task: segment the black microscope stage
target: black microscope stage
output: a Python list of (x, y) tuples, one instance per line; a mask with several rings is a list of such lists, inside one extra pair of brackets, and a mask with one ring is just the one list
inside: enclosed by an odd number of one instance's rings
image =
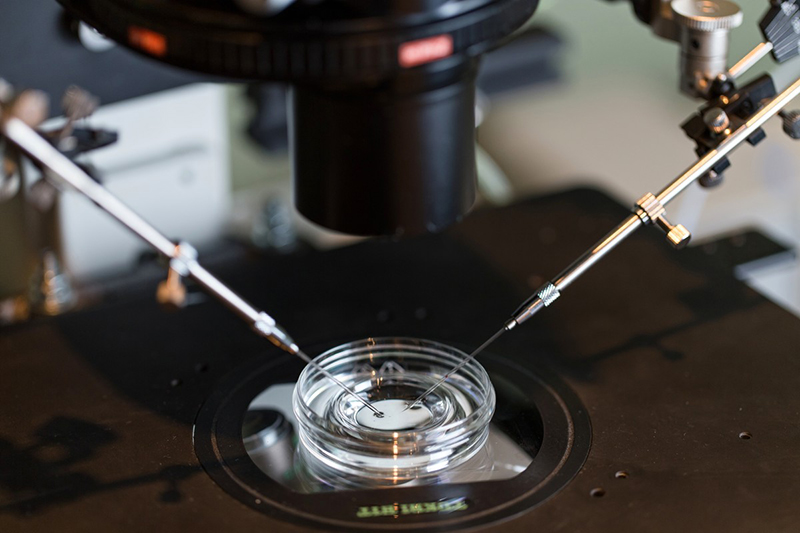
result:
[[(548, 310), (500, 339), (482, 359), (500, 381), (515, 381), (533, 397), (540, 388), (554, 401), (539, 396), (530, 404), (541, 431), (516, 437), (536, 441), (533, 463), (517, 478), (499, 482), (298, 495), (254, 475), (248, 457), (235, 444), (240, 413), (234, 407), (256, 394), (243, 385), (262, 375), (277, 383), (295, 380), (302, 366), (248, 330), (210, 298), (171, 315), (161, 311), (154, 302), (155, 278), (86, 310), (0, 329), (0, 531), (140, 531), (461, 530), (520, 532), (796, 531), (800, 516), (796, 495), (800, 489), (800, 320), (739, 282), (730, 271), (696, 248), (674, 253), (658, 232), (642, 230), (601, 263)], [(312, 352), (365, 337), (417, 336), (471, 349), (494, 332), (522, 300), (620, 221), (628, 211), (596, 190), (574, 190), (500, 209), (479, 211), (445, 233), (398, 242), (372, 241), (329, 252), (304, 252), (288, 257), (246, 257), (209, 266), (255, 305), (267, 309)], [(380, 513), (386, 505), (413, 512)], [(508, 416), (498, 399), (498, 418)]]

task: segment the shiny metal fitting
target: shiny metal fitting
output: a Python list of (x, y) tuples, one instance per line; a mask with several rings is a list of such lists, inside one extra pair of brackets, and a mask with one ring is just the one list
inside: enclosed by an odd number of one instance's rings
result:
[(783, 121), (783, 131), (791, 138), (795, 140), (800, 139), (800, 112), (796, 111), (782, 111), (779, 115)]
[(157, 290), (156, 297), (158, 303), (170, 310), (176, 310), (185, 307), (187, 299), (187, 290), (180, 275), (175, 270), (170, 268), (166, 280), (159, 283)]
[(537, 295), (542, 301), (545, 307), (549, 307), (551, 305), (560, 297), (560, 293), (557, 287), (552, 283), (548, 282), (538, 291)]
[(655, 224), (665, 232), (667, 239), (676, 249), (680, 249), (686, 246), (689, 242), (691, 238), (691, 234), (684, 226), (671, 224), (665, 217), (665, 206), (651, 193), (647, 193), (637, 202), (633, 211), (642, 221), (645, 225)]
[(253, 324), (253, 329), (277, 346), (290, 353), (295, 354), (299, 353), (299, 347), (284, 329), (278, 325), (274, 319), (269, 315), (263, 311), (259, 313), (258, 318)]
[(536, 314), (542, 309), (550, 306), (559, 298), (561, 294), (558, 288), (553, 283), (548, 282), (538, 290), (531, 300), (524, 303), (514, 314), (511, 320), (507, 321), (504, 326), (505, 330), (510, 330), (526, 321)]
[(652, 224), (665, 213), (665, 206), (659, 201), (655, 195), (651, 193), (647, 193), (636, 202), (636, 206), (633, 212), (647, 225)]
[(675, 249), (681, 249), (688, 245), (691, 239), (691, 233), (684, 226), (679, 224), (671, 227), (662, 217), (660, 220), (666, 223), (664, 228), (666, 232), (668, 241), (672, 244)]
[(174, 310), (185, 307), (187, 302), (187, 290), (182, 278), (187, 277), (190, 273), (193, 264), (196, 264), (198, 255), (195, 248), (184, 241), (175, 246), (175, 254), (170, 261), (167, 279), (158, 285), (156, 296), (158, 302), (169, 309)]
[(703, 116), (703, 120), (709, 129), (711, 131), (716, 135), (720, 135), (729, 130), (731, 124), (730, 119), (726, 112), (722, 108), (715, 107), (708, 110)]
[(712, 81), (729, 70), (727, 65), (731, 30), (741, 25), (743, 21), (743, 13), (736, 3), (726, 0), (672, 0), (671, 5), (672, 18), (678, 29), (678, 40), (681, 46), (681, 90), (688, 95), (704, 97), (708, 94)]
[(169, 268), (175, 271), (181, 276), (184, 277), (188, 276), (192, 265), (197, 263), (198, 254), (195, 248), (185, 242), (180, 242), (175, 248), (175, 254), (170, 261)]
[(78, 299), (69, 276), (63, 268), (55, 251), (47, 249), (42, 251), (39, 263), (31, 279), (28, 297), (31, 309), (34, 313), (51, 316), (59, 315), (72, 309), (76, 306)]
[(674, 21), (687, 29), (704, 32), (714, 32), (720, 30), (729, 30), (739, 27), (743, 22), (744, 16), (740, 8), (736, 3), (726, 0), (672, 0), (671, 7)]

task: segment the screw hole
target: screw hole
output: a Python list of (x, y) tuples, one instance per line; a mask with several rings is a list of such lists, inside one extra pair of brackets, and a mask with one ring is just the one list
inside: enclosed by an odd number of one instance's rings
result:
[(738, 437), (743, 440), (748, 440), (752, 438), (752, 434), (750, 432), (746, 431), (739, 433)]
[(603, 488), (595, 488), (590, 491), (590, 496), (594, 497), (595, 498), (600, 498), (604, 496), (606, 492)]
[(629, 476), (628, 472), (624, 471), (619, 471), (615, 473), (615, 478), (620, 479), (625, 479), (629, 477)]
[(700, 48), (700, 44), (699, 40), (695, 39), (692, 39), (691, 44), (692, 48), (693, 48), (696, 50)]

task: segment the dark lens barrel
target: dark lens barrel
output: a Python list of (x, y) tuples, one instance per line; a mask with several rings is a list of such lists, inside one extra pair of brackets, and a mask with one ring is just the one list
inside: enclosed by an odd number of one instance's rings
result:
[(291, 135), (295, 181), (295, 200), (298, 210), (311, 221), (334, 230), (357, 235), (406, 235), (438, 230), (460, 219), (472, 206), (475, 196), (475, 63), (468, 62), (442, 72), (409, 74), (383, 86), (360, 90), (296, 86), (292, 90)]
[(307, 218), (329, 228), (353, 234), (410, 234), (438, 230), (458, 220), (472, 206), (475, 193), (474, 77), (478, 58), (519, 29), (534, 13), (539, 0), (384, 0), (294, 1), (284, 9), (262, 10), (263, 17), (237, 8), (232, 0), (170, 0), (139, 2), (131, 0), (58, 0), (68, 11), (109, 38), (160, 61), (188, 69), (239, 80), (278, 81), (293, 84), (292, 141), (297, 207)]

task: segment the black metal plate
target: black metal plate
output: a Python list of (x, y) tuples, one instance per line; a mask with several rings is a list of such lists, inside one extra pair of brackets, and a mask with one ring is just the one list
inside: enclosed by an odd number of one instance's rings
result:
[[(537, 428), (527, 431), (535, 440), (535, 458), (526, 470), (512, 479), (470, 484), (451, 484), (363, 491), (341, 491), (311, 494), (294, 493), (266, 475), (247, 457), (242, 438), (244, 415), (253, 399), (270, 385), (295, 381), (302, 367), (289, 355), (266, 362), (252, 360), (228, 375), (200, 410), (194, 430), (195, 447), (199, 460), (208, 474), (230, 494), (257, 510), (284, 520), (336, 531), (415, 530), (459, 530), (504, 519), (526, 510), (553, 495), (577, 474), (589, 451), (591, 430), (587, 413), (574, 394), (549, 372), (536, 373), (505, 358), (484, 354), (482, 361), (494, 382), (521, 399), (509, 401), (498, 393), (498, 411), (516, 409), (521, 411), (521, 417), (534, 415)], [(432, 504), (441, 502), (466, 502), (457, 512), (438, 512), (400, 513), (401, 505)], [(395, 513), (385, 516), (362, 516), (364, 507), (393, 506)], [(314, 346), (311, 353), (321, 353), (335, 345)], [(530, 428), (521, 420), (517, 426), (524, 430)]]
[[(724, 272), (670, 250), (658, 233), (643, 231), (630, 239), (565, 294), (553, 308), (499, 341), (492, 351), (524, 364), (552, 369), (575, 391), (591, 416), (593, 432), (591, 453), (578, 476), (565, 488), (532, 510), (486, 529), (506, 533), (538, 531), (672, 532), (676, 531), (795, 531), (800, 515), (795, 496), (800, 488), (800, 396), (794, 376), (800, 375), (800, 321)], [(199, 409), (226, 373), (252, 359), (280, 356), (213, 301), (192, 306), (177, 314), (163, 314), (153, 302), (155, 281), (98, 308), (0, 330), (0, 531), (209, 531), (300, 531), (302, 527), (271, 518), (246, 506), (220, 489), (198, 464), (192, 444), (191, 428)], [(413, 336), (469, 345), (481, 343), (543, 278), (554, 274), (625, 216), (628, 210), (595, 191), (581, 190), (529, 201), (506, 209), (477, 212), (445, 234), (401, 242), (372, 242), (337, 251), (284, 258), (254, 258), (213, 270), (260, 306), (267, 308), (305, 345), (372, 336)], [(603, 498), (589, 494), (603, 488)]]

